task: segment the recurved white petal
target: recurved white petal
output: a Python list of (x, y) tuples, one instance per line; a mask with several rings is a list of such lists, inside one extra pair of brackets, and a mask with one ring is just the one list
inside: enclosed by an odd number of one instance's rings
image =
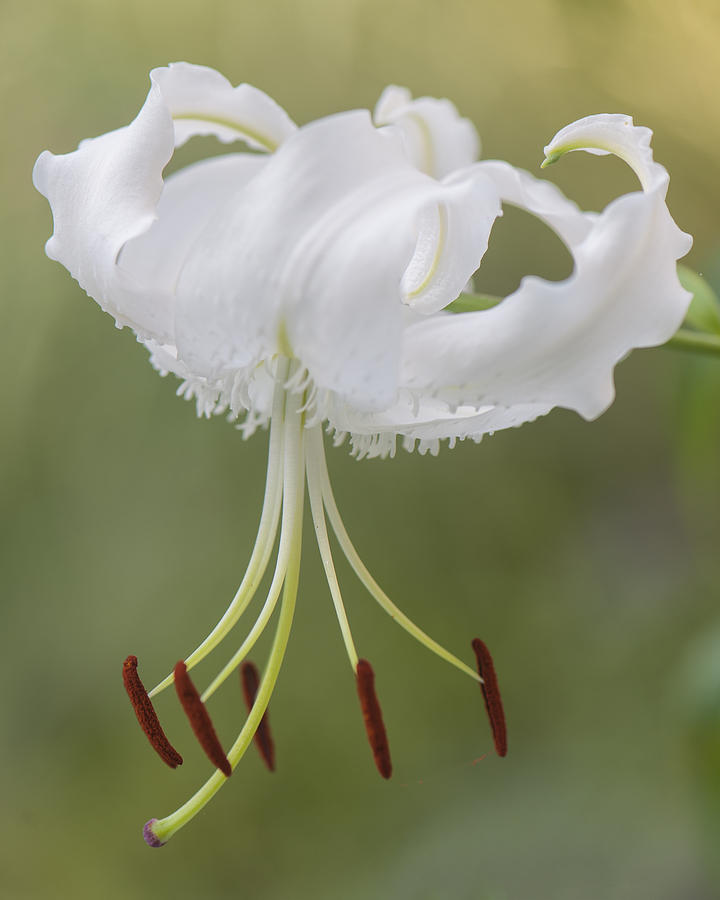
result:
[(192, 247), (220, 207), (239, 194), (250, 179), (260, 172), (267, 162), (267, 155), (238, 153), (202, 161), (178, 171), (166, 179), (156, 211), (157, 218), (149, 230), (126, 243), (120, 252), (118, 263), (121, 273), (131, 279), (140, 298), (149, 305), (158, 297), (164, 296), (168, 305), (174, 309), (174, 294), (183, 264)]
[[(136, 119), (128, 126), (81, 143), (76, 151), (58, 157), (46, 151), (38, 158), (32, 175), (36, 187), (51, 203), (55, 232), (46, 245), (47, 256), (62, 263), (94, 299), (122, 325), (130, 325), (141, 338), (174, 344), (174, 301), (171, 281), (178, 272), (179, 261), (218, 197), (235, 191), (262, 163), (255, 161), (217, 164), (222, 168), (197, 169), (187, 180), (170, 181), (171, 187), (163, 193), (162, 171), (173, 154), (174, 145), (195, 134), (215, 134), (223, 140), (244, 138), (248, 143), (268, 149), (297, 130), (283, 111), (266, 95), (244, 84), (234, 90), (218, 72), (198, 66), (178, 64), (151, 72), (151, 90)], [(118, 265), (123, 247), (150, 229), (164, 207), (166, 211), (145, 244), (136, 243), (123, 254), (123, 265)], [(180, 116), (179, 136), (174, 130), (173, 116)], [(221, 185), (222, 174), (229, 176), (224, 191)], [(189, 110), (194, 118), (181, 118)]]
[(349, 434), (354, 455), (361, 457), (394, 456), (399, 436), (405, 449), (437, 454), (441, 440), (447, 439), (451, 448), (458, 439), (480, 440), (484, 434), (526, 423), (549, 412), (551, 407), (543, 404), (519, 404), (509, 408), (497, 406), (480, 407), (468, 405), (453, 406), (432, 396), (415, 397), (408, 391), (402, 391), (394, 404), (386, 410), (373, 413), (364, 413), (331, 398), (324, 411), (330, 427), (338, 435)]
[[(230, 198), (193, 247), (179, 279), (177, 329), (179, 354), (196, 374), (212, 379), (278, 352), (295, 355), (306, 366), (319, 390), (335, 391), (363, 409), (380, 409), (393, 401), (397, 387), (403, 319), (401, 281), (418, 239), (418, 218), (424, 209), (473, 197), (471, 183), (443, 185), (426, 176), (410, 164), (395, 134), (374, 129), (367, 113), (360, 111), (330, 117), (302, 128), (279, 149), (238, 198)], [(475, 255), (469, 253), (457, 278), (464, 285), (482, 252), (481, 247)]]
[(646, 127), (634, 126), (632, 118), (622, 114), (597, 114), (580, 119), (560, 130), (544, 149), (546, 158), (543, 167), (553, 163), (567, 152), (582, 150), (599, 155), (613, 154), (624, 160), (636, 173), (644, 190), (648, 191), (667, 178), (666, 169), (654, 162), (651, 146), (652, 131)]
[(577, 205), (566, 197), (555, 185), (550, 182), (536, 178), (526, 171), (516, 168), (505, 162), (492, 160), (479, 163), (473, 168), (493, 181), (500, 196), (501, 201), (525, 210), (538, 218), (554, 230), (570, 250), (587, 237), (598, 214), (581, 211)]
[(416, 312), (431, 313), (443, 308), (461, 293), (469, 278), (478, 267), (487, 248), (491, 229), (496, 218), (502, 214), (498, 190), (495, 182), (476, 167), (450, 175), (442, 182), (447, 189), (445, 200), (424, 209), (419, 222), (419, 235), (415, 251), (403, 277), (404, 302)]
[(219, 72), (207, 67), (178, 62), (151, 71), (151, 79), (160, 89), (174, 122), (176, 147), (197, 135), (213, 135), (223, 142), (242, 140), (257, 150), (273, 151), (298, 128), (284, 110), (265, 93), (248, 84), (241, 84), (235, 87)]
[[(349, 383), (365, 379), (364, 390), (381, 394), (385, 403), (396, 387), (401, 323), (400, 278), (412, 250), (413, 233), (392, 228), (391, 243), (369, 267), (362, 241), (350, 242), (347, 235), (356, 232), (359, 218), (377, 209), (374, 238), (378, 244), (388, 231), (381, 212), (399, 178), (403, 185), (432, 183), (409, 165), (397, 140), (374, 129), (366, 112), (355, 112), (327, 118), (306, 126), (285, 142), (239, 198), (230, 198), (195, 245), (179, 279), (177, 329), (179, 354), (195, 373), (213, 379), (279, 352), (297, 356), (311, 371), (319, 386), (346, 390)], [(390, 257), (396, 267), (393, 295), (377, 291)], [(398, 263), (393, 241), (409, 245)]]
[(675, 261), (689, 251), (691, 239), (679, 230), (667, 211), (662, 185), (648, 192), (626, 195), (612, 202), (593, 223), (588, 235), (573, 248), (576, 269), (571, 277), (559, 284), (532, 277), (524, 280), (518, 291), (492, 310), (436, 318), (410, 326), (406, 334), (402, 384), (418, 393), (434, 395), (456, 403), (487, 406), (566, 406), (594, 419), (611, 403), (614, 395), (612, 376), (613, 366), (633, 348), (663, 344), (681, 324), (690, 295), (678, 284)]
[(139, 114), (130, 125), (93, 139), (83, 141), (77, 150), (66, 155), (56, 156), (46, 151), (37, 160), (33, 173), (34, 186), (51, 202), (55, 231), (46, 244), (47, 256), (63, 264), (94, 299), (122, 325), (130, 325), (142, 336), (164, 341), (172, 338), (172, 312), (165, 297), (161, 297), (149, 304), (137, 301), (135, 287), (116, 267), (117, 257), (125, 243), (148, 229), (153, 223), (162, 189), (162, 171), (173, 153), (173, 132), (172, 119), (158, 87), (153, 85)]
[(424, 97), (413, 99), (411, 93), (405, 88), (392, 85), (386, 88), (377, 102), (373, 116), (376, 126), (396, 126), (402, 133), (407, 153), (415, 165), (424, 172), (436, 178), (442, 178), (454, 171), (469, 165), (477, 160), (480, 152), (480, 141), (474, 125), (467, 119), (460, 116), (456, 107), (449, 100)]

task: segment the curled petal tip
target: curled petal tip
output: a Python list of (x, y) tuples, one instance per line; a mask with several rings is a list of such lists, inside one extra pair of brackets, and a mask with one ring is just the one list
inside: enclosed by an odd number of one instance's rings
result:
[(560, 159), (563, 154), (563, 151), (553, 151), (548, 153), (545, 158), (541, 164), (540, 168), (543, 169), (555, 163)]
[(545, 154), (549, 159), (556, 158), (569, 151), (582, 150), (598, 155), (614, 154), (627, 163), (636, 172), (644, 191), (667, 181), (667, 174), (663, 167), (654, 162), (651, 147), (652, 131), (646, 127), (635, 126), (631, 117), (624, 114), (597, 114), (582, 118), (560, 130), (545, 148)]
[(165, 842), (159, 839), (153, 830), (153, 825), (158, 821), (155, 817), (146, 822), (143, 828), (143, 837), (147, 845), (154, 848), (165, 846)]

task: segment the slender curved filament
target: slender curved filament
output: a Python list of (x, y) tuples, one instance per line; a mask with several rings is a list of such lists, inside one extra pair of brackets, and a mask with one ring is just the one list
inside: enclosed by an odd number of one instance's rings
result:
[(357, 671), (358, 655), (354, 644), (342, 598), (333, 560), (326, 526), (319, 458), (323, 453), (321, 426), (316, 426), (309, 431), (307, 439), (308, 451), (306, 456), (307, 484), (316, 539), (343, 639), (353, 672)]
[[(281, 543), (287, 529), (289, 533), (289, 554), (284, 580), (281, 607), (275, 636), (266, 668), (263, 674), (255, 701), (242, 729), (227, 755), (232, 769), (236, 767), (251, 742), (268, 704), (277, 680), (287, 645), (293, 618), (297, 593), (302, 541), (302, 524), (304, 493), (304, 420), (298, 410), (301, 398), (288, 394), (284, 423), (285, 439), (283, 488), (283, 508), (288, 510), (288, 515), (283, 517)], [(145, 828), (146, 842), (157, 841), (155, 846), (164, 843), (193, 818), (217, 792), (227, 779), (217, 770), (196, 793), (176, 811), (163, 819), (150, 821)]]
[[(286, 393), (282, 387), (287, 376), (288, 362), (283, 359), (278, 362), (271, 420), (268, 456), (268, 466), (263, 507), (255, 543), (244, 577), (234, 597), (223, 616), (204, 640), (184, 661), (189, 671), (209, 654), (228, 634), (250, 604), (265, 573), (276, 538), (282, 500), (282, 473)], [(174, 679), (171, 673), (149, 692), (149, 697), (153, 697), (169, 686)]]
[(316, 460), (320, 477), (323, 502), (336, 537), (345, 555), (357, 576), (368, 591), (392, 619), (429, 650), (476, 681), (482, 680), (478, 673), (430, 637), (395, 605), (377, 583), (363, 562), (351, 541), (340, 515), (331, 486), (321, 437), (315, 441), (313, 456)]

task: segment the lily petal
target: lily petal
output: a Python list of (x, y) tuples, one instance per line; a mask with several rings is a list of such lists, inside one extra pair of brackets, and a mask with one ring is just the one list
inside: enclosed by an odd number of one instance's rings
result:
[(474, 169), (492, 179), (499, 193), (502, 202), (518, 207), (534, 215), (554, 230), (569, 250), (581, 243), (588, 235), (597, 219), (597, 213), (581, 211), (577, 205), (566, 197), (559, 188), (550, 182), (538, 179), (522, 169), (518, 169), (503, 161), (492, 160), (478, 163)]
[(83, 141), (75, 152), (57, 156), (45, 151), (37, 160), (33, 173), (34, 186), (51, 202), (55, 231), (46, 244), (47, 255), (65, 266), (90, 296), (122, 326), (129, 325), (142, 337), (153, 337), (161, 341), (172, 340), (172, 311), (165, 297), (149, 305), (142, 295), (138, 301), (134, 285), (116, 266), (118, 255), (126, 242), (148, 230), (155, 220), (157, 206), (162, 190), (162, 170), (173, 154), (173, 129), (171, 116), (158, 87), (153, 85), (139, 114), (130, 125), (99, 137)]
[(220, 73), (208, 67), (179, 62), (151, 71), (151, 78), (158, 86), (173, 118), (175, 131), (175, 145), (180, 146), (195, 135), (213, 135), (223, 142), (232, 142), (241, 139), (256, 150), (273, 151), (297, 130), (297, 126), (282, 108), (265, 93), (248, 84), (241, 84), (235, 87)]
[[(614, 398), (612, 369), (632, 348), (658, 345), (668, 340), (682, 322), (690, 297), (677, 280), (676, 260), (688, 252), (692, 239), (677, 228), (665, 205), (668, 177), (665, 169), (648, 159), (646, 128), (626, 133), (625, 117), (615, 117), (614, 127), (635, 140), (626, 139), (623, 152), (635, 163), (649, 189), (615, 199), (598, 218), (578, 217), (569, 204), (563, 216), (555, 199), (543, 217), (561, 234), (575, 256), (575, 272), (566, 281), (555, 283), (532, 277), (525, 279), (517, 292), (493, 309), (414, 324), (407, 330), (402, 384), (420, 393), (428, 392), (451, 402), (510, 407), (519, 404), (568, 407), (591, 419), (603, 412)], [(535, 212), (539, 205), (516, 194), (514, 200)], [(537, 198), (539, 189), (527, 191), (530, 175), (519, 176), (528, 196)], [(601, 117), (606, 139), (609, 117)]]
[(373, 118), (377, 126), (394, 126), (401, 131), (409, 157), (420, 170), (439, 179), (458, 169), (463, 168), (475, 162), (480, 155), (480, 140), (474, 125), (467, 119), (460, 116), (456, 107), (449, 100), (424, 97), (413, 99), (411, 93), (405, 88), (391, 85), (384, 90), (375, 107)]
[[(335, 391), (363, 409), (380, 409), (393, 402), (397, 391), (403, 320), (400, 283), (418, 242), (418, 220), (424, 210), (443, 204), (449, 208), (464, 204), (478, 213), (490, 194), (497, 209), (496, 191), (481, 176), (446, 185), (426, 177), (409, 163), (395, 134), (374, 129), (366, 111), (358, 111), (329, 117), (302, 128), (279, 149), (241, 195), (231, 199), (197, 241), (183, 269), (178, 285), (177, 333), (179, 353), (193, 371), (212, 380), (279, 352), (299, 357), (319, 389)], [(478, 265), (487, 235), (475, 231), (475, 247), (466, 242), (454, 258), (457, 271), (446, 283), (442, 305), (450, 302)]]
[[(192, 134), (215, 134), (222, 140), (243, 138), (252, 145), (268, 148), (295, 132), (295, 127), (283, 111), (263, 93), (243, 84), (234, 90), (221, 75), (205, 67), (178, 64), (151, 72), (151, 90), (136, 119), (128, 126), (81, 143), (75, 152), (57, 156), (46, 151), (38, 158), (32, 175), (35, 186), (51, 203), (55, 232), (46, 245), (47, 256), (62, 263), (102, 308), (114, 316), (119, 326), (130, 325), (141, 338), (170, 344), (174, 341), (173, 298), (165, 293), (148, 293), (148, 286), (134, 279), (130, 271), (116, 265), (124, 245), (153, 226), (163, 188), (162, 172), (173, 153), (174, 146), (187, 140)], [(228, 126), (229, 116), (236, 116), (234, 131)], [(172, 117), (179, 116), (177, 132)], [(190, 111), (193, 118), (181, 118)], [(224, 116), (222, 123), (212, 120)]]
[[(472, 273), (477, 269), (487, 248), (492, 227), (497, 217), (502, 214), (499, 192), (493, 179), (476, 166), (451, 175), (442, 182), (446, 187), (455, 189), (454, 193), (448, 192), (447, 201), (425, 209), (419, 222), (419, 236), (415, 251), (403, 277), (404, 302), (416, 312), (429, 313), (440, 310), (460, 294)], [(472, 266), (468, 272), (468, 259)]]
[(331, 401), (324, 411), (330, 428), (336, 434), (336, 442), (349, 434), (352, 453), (359, 458), (395, 456), (398, 435), (405, 450), (418, 449), (421, 454), (429, 452), (435, 456), (439, 451), (441, 440), (449, 440), (449, 446), (453, 447), (456, 441), (468, 438), (479, 442), (483, 435), (505, 428), (518, 426), (548, 413), (552, 407), (541, 404), (518, 404), (509, 408), (494, 406), (479, 407), (468, 405), (453, 406), (434, 397), (426, 396), (418, 398), (408, 391), (402, 391), (396, 403), (386, 410), (376, 413), (362, 413), (346, 404)]
[(582, 150), (598, 155), (614, 154), (625, 161), (636, 173), (645, 192), (661, 186), (667, 177), (666, 169), (654, 162), (651, 146), (652, 130), (634, 125), (631, 117), (621, 114), (600, 114), (585, 117), (563, 128), (544, 149), (546, 158), (543, 167), (553, 163), (567, 152)]
[(187, 255), (199, 236), (220, 207), (241, 190), (267, 163), (267, 155), (240, 153), (205, 160), (185, 168), (167, 178), (156, 211), (157, 218), (148, 231), (126, 243), (119, 254), (118, 263), (120, 274), (132, 279), (137, 286), (138, 296), (143, 298), (148, 306), (161, 297), (174, 314), (174, 297), (178, 279)]

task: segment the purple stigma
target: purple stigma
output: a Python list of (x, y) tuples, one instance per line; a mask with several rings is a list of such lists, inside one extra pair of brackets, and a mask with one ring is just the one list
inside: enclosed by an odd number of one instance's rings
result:
[(165, 842), (161, 841), (153, 831), (153, 825), (158, 821), (156, 818), (152, 818), (144, 825), (143, 832), (143, 837), (146, 843), (151, 847), (156, 848), (164, 846)]

